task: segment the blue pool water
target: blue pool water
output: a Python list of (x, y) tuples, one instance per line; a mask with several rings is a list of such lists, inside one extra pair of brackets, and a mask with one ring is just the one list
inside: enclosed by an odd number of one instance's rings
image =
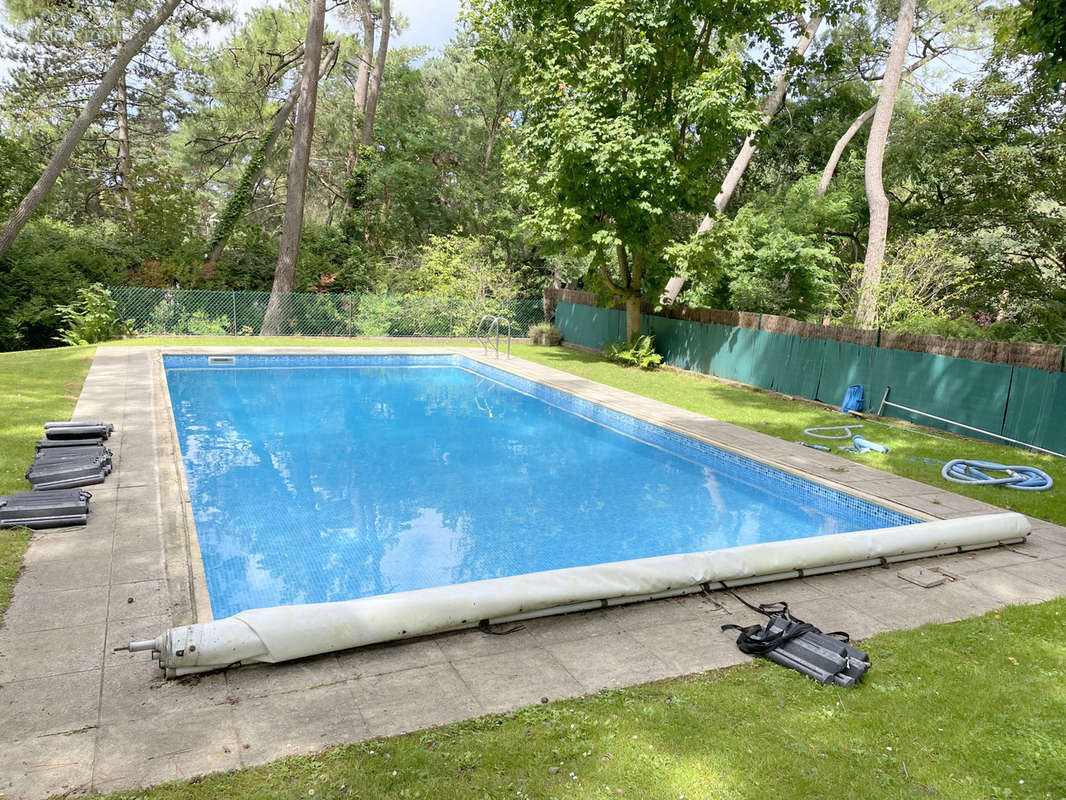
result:
[(913, 523), (913, 519), (458, 356), (237, 356), (234, 366), (208, 366), (206, 356), (165, 356), (165, 366), (213, 612), (217, 619), (248, 608), (349, 599), (538, 571)]

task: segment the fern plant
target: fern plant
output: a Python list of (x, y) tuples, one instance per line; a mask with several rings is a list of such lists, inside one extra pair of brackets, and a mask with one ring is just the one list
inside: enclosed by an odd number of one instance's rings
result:
[(633, 366), (646, 370), (654, 369), (662, 363), (662, 356), (655, 351), (653, 336), (636, 334), (627, 341), (615, 341), (606, 343), (603, 348), (603, 352), (609, 360), (628, 366)]

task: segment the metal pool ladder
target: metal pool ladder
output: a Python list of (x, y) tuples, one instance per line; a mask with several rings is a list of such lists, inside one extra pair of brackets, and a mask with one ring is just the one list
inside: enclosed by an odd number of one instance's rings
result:
[[(483, 346), (486, 357), (490, 347), (496, 352), (496, 357), (500, 356), (500, 331), (501, 325), (506, 325), (507, 336), (506, 341), (506, 356), (510, 358), (510, 348), (512, 335), (511, 330), (511, 322), (507, 317), (488, 314), (484, 314), (479, 322), (475, 332), (477, 341)], [(484, 327), (484, 339), (482, 336)], [(488, 322), (487, 329), (485, 323)]]

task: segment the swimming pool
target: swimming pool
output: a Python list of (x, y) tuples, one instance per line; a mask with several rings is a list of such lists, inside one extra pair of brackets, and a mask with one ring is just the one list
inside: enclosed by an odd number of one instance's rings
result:
[(476, 624), (876, 564), (1022, 540), (1030, 528), (1024, 516), (1010, 513), (921, 522), (907, 515), (697, 440), (463, 355), (170, 355), (163, 363), (195, 524), (195, 533), (214, 620), (197, 608), (198, 623), (171, 629), (155, 639), (130, 643), (133, 650), (152, 650), (169, 677), (253, 661), (272, 662)]
[(166, 357), (166, 370), (214, 617), (218, 618), (251, 608), (345, 600), (550, 570), (914, 523), (918, 520), (771, 468), (461, 357), (240, 357), (231, 365), (208, 365), (206, 357)]

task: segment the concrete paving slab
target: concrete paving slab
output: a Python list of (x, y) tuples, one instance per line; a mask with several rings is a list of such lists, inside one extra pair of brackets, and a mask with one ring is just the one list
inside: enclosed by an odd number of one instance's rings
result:
[(251, 666), (245, 669), (234, 669), (227, 672), (227, 695), (231, 700), (242, 701), (275, 694), (290, 693), (321, 686), (341, 683), (353, 677), (352, 671), (342, 668), (335, 653), (274, 665)]
[(395, 672), (362, 677), (346, 684), (351, 690), (369, 731), (372, 736), (389, 736), (482, 715), (486, 713), (451, 664), (435, 664)]
[(162, 549), (156, 548), (140, 551), (120, 549), (112, 562), (110, 579), (112, 583), (125, 583), (150, 580), (164, 580), (166, 576), (164, 559)]
[(268, 695), (240, 701), (232, 707), (242, 763), (246, 766), (265, 763), (293, 755), (317, 752), (330, 746), (369, 738), (368, 729), (356, 705), (350, 688), (345, 683), (294, 692)]
[(735, 632), (722, 632), (720, 626), (728, 621), (724, 619), (712, 622), (701, 632), (696, 632), (688, 622), (669, 623), (630, 631), (630, 635), (665, 663), (673, 675), (693, 674), (735, 665), (739, 662), (750, 660), (750, 656), (738, 653)]
[(538, 644), (532, 637), (525, 623), (514, 623), (496, 626), (497, 634), (486, 633), (478, 629), (472, 629), (443, 634), (434, 638), (446, 659), (456, 663), (464, 659), (508, 653), (538, 648)]
[(540, 645), (545, 647), (555, 643), (574, 641), (588, 641), (598, 637), (609, 636), (622, 633), (621, 625), (623, 617), (618, 607), (569, 614), (555, 618), (542, 618), (527, 620), (524, 624)]
[(43, 798), (84, 792), (90, 787), (95, 750), (96, 730), (90, 727), (75, 733), (64, 735), (44, 736), (1, 743), (0, 750), (3, 754), (5, 768), (0, 771), (0, 794), (6, 798)]
[(24, 591), (20, 581), (19, 590), (13, 597), (12, 602), (4, 618), (5, 629), (17, 634), (106, 622), (108, 614), (108, 587), (105, 585), (59, 591), (38, 592)]
[(109, 615), (110, 620), (122, 620), (150, 616), (157, 617), (169, 612), (169, 597), (166, 581), (159, 579), (124, 583), (115, 583), (110, 586)]
[(125, 723), (167, 714), (190, 706), (201, 707), (230, 704), (225, 675), (221, 673), (166, 681), (162, 672), (155, 665), (140, 661), (125, 663), (109, 663), (104, 667), (100, 697), (100, 723), (121, 727)]
[(102, 649), (106, 625), (102, 622), (97, 624), (24, 633), (0, 629), (0, 684), (37, 677), (44, 677), (84, 671), (93, 668), (99, 669), (102, 664)]
[(630, 633), (620, 632), (603, 634), (599, 637), (595, 651), (591, 652), (587, 642), (580, 640), (558, 640), (547, 643), (545, 647), (587, 691), (591, 692), (661, 679), (669, 676), (675, 672), (650, 648), (640, 642)]
[(82, 589), (90, 587), (106, 587), (109, 582), (109, 574), (111, 563), (111, 554), (107, 552), (91, 556), (84, 556), (35, 562), (25, 565), (18, 584), (19, 592), (53, 592), (61, 590)]
[(360, 678), (391, 673), (397, 673), (430, 665), (444, 664), (448, 660), (441, 648), (440, 644), (434, 637), (425, 639), (410, 640), (344, 651), (337, 653), (338, 664), (342, 672), (349, 678)]
[(86, 536), (84, 528), (77, 528), (35, 533), (31, 538), (31, 544), (24, 558), (24, 574), (31, 566), (54, 560), (65, 561), (86, 559), (109, 558), (112, 548), (112, 543), (110, 533), (105, 537)]
[[(4, 720), (0, 733), (0, 742), (26, 739), (52, 735), (67, 735), (72, 731), (94, 726), (97, 722), (100, 676), (98, 671), (90, 669), (82, 672), (39, 678), (33, 678), (0, 684), (0, 719)], [(0, 743), (0, 753), (5, 747)]]
[[(504, 712), (519, 707), (537, 704), (545, 698), (553, 700), (581, 695), (587, 690), (561, 663), (545, 650), (531, 647), (504, 653), (498, 653), (452, 661), (453, 665), (484, 711), (490, 713)], [(531, 675), (538, 676), (535, 683), (528, 680)]]
[(141, 787), (178, 779), (187, 779), (208, 773), (238, 768), (241, 764), (231, 705), (205, 706), (194, 704), (163, 714), (127, 721), (122, 724), (103, 724), (98, 731), (93, 778), (93, 787), (102, 793), (122, 788)]

